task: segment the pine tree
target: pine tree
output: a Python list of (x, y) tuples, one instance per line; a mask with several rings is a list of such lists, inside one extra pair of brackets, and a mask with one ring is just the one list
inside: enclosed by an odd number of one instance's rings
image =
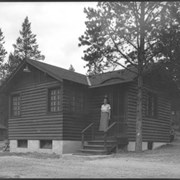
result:
[[(180, 5), (180, 2), (176, 2), (169, 4), (168, 10), (169, 9), (168, 13), (171, 14), (171, 18), (167, 19), (169, 20), (166, 19), (167, 28), (165, 28), (161, 30), (161, 34), (159, 37), (159, 42), (155, 48), (154, 47), (154, 51), (160, 51), (159, 58), (161, 59), (160, 64), (169, 74), (173, 81), (179, 86), (180, 86), (180, 13), (179, 9)], [(166, 17), (168, 16), (167, 11), (165, 15), (165, 12), (164, 12), (163, 16)], [(172, 20), (173, 17), (173, 22)]]
[(19, 57), (19, 59), (23, 60), (27, 58), (27, 59), (40, 60), (44, 60), (45, 57), (44, 57), (38, 49), (38, 46), (36, 40), (36, 35), (32, 34), (31, 28), (31, 24), (28, 19), (28, 17), (26, 17), (22, 25), (22, 31), (20, 31), (20, 38), (19, 36), (15, 44), (13, 44), (14, 50), (14, 55)]
[(10, 75), (19, 64), (21, 61), (20, 59), (11, 53), (10, 53), (8, 58), (8, 62), (6, 64), (5, 62), (4, 68), (6, 71), (7, 76)]
[(41, 51), (38, 50), (38, 46), (39, 47), (36, 40), (36, 35), (33, 34), (31, 30), (31, 23), (29, 22), (28, 17), (26, 17), (22, 25), (22, 29), (20, 32), (20, 37), (17, 38), (16, 43), (17, 44), (13, 44), (14, 50), (14, 52), (9, 55), (8, 63), (6, 66), (8, 70), (9, 73), (11, 73), (17, 66), (20, 62), (26, 59), (39, 60), (44, 60), (46, 56), (42, 55), (41, 56)]
[[(79, 46), (87, 46), (86, 50), (84, 50), (84, 56), (81, 58), (87, 62), (86, 66), (89, 68), (88, 72), (100, 73), (113, 66), (120, 66), (136, 74), (137, 76), (137, 82), (138, 90), (137, 97), (136, 120), (136, 143), (135, 148), (137, 152), (143, 151), (142, 150), (142, 89), (144, 85), (143, 78), (143, 73), (150, 67), (150, 65), (159, 60), (158, 55), (162, 52), (158, 51), (154, 51), (154, 49), (160, 40), (161, 30), (168, 27), (169, 23), (173, 21), (171, 14), (168, 14), (169, 10), (169, 4), (173, 3), (175, 2), (149, 2), (143, 1), (133, 2), (120, 2), (98, 2), (97, 8), (85, 8), (84, 11), (86, 14), (87, 19), (86, 23), (86, 29), (83, 35), (79, 39)], [(131, 70), (127, 65), (131, 65), (135, 70)], [(163, 16), (165, 12), (166, 16)]]
[(75, 72), (75, 70), (73, 66), (72, 67), (72, 63), (69, 68), (69, 70)]
[(5, 44), (3, 33), (1, 29), (0, 30), (0, 77), (3, 78), (4, 78), (5, 72), (4, 71), (4, 67), (3, 63), (6, 55), (7, 53), (4, 47), (4, 42)]

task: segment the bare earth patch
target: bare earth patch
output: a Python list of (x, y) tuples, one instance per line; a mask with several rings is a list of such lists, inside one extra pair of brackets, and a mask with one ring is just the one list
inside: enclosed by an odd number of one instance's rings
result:
[(180, 178), (180, 145), (168, 145), (152, 151), (146, 151), (142, 153), (128, 152), (122, 152), (118, 154), (114, 154), (105, 156), (89, 156), (71, 155), (67, 155), (59, 156), (54, 154), (52, 155), (33, 153), (0, 153), (0, 178)]

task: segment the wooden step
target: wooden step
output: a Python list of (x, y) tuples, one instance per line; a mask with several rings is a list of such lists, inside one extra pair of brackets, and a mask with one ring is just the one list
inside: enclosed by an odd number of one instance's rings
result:
[[(90, 145), (104, 145), (104, 140), (98, 139), (94, 139), (96, 140), (92, 140), (87, 142), (89, 146)], [(109, 140), (109, 138), (106, 142), (107, 145), (111, 145), (116, 144), (116, 141), (114, 140)]]
[[(98, 135), (97, 137), (97, 135), (93, 138), (96, 140), (100, 139), (98, 140), (104, 140), (104, 135)], [(115, 140), (115, 137), (113, 136), (109, 136), (108, 135), (107, 140)]]
[(108, 151), (106, 150), (99, 150), (95, 149), (97, 150), (91, 149), (80, 149), (81, 152), (88, 154), (94, 154), (99, 155), (104, 154), (108, 154)]
[[(100, 150), (104, 150), (104, 148), (105, 150), (104, 145), (96, 145), (98, 144), (91, 145), (87, 144), (89, 145), (84, 145), (84, 149), (92, 149), (97, 150), (95, 149)], [(106, 148), (108, 149), (112, 148), (112, 145), (107, 145)]]

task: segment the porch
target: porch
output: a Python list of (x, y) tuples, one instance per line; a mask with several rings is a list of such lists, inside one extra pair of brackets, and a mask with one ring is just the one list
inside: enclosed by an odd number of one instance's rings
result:
[[(127, 91), (128, 85), (122, 84), (114, 84), (116, 85), (107, 86), (91, 89), (91, 93), (89, 97), (89, 102), (90, 116), (91, 122), (83, 129), (81, 133), (82, 139), (82, 147), (81, 152), (97, 154), (110, 154), (111, 152), (115, 152), (126, 147), (128, 143), (127, 128), (126, 109), (127, 111)], [(103, 105), (103, 100), (104, 96), (107, 96), (110, 102), (109, 101), (111, 108), (111, 116), (108, 128), (103, 132), (99, 131), (100, 115), (100, 110), (102, 103)]]

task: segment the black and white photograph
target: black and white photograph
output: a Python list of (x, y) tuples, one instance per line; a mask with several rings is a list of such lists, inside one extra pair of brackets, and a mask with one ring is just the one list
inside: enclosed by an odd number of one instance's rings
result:
[(180, 178), (180, 44), (180, 1), (61, 1), (21, 1), (9, 2), (1, 1), (0, 6), (0, 179), (12, 178), (39, 178), (59, 179), (68, 178), (82, 179), (91, 178), (115, 178), (119, 179), (128, 178)]

